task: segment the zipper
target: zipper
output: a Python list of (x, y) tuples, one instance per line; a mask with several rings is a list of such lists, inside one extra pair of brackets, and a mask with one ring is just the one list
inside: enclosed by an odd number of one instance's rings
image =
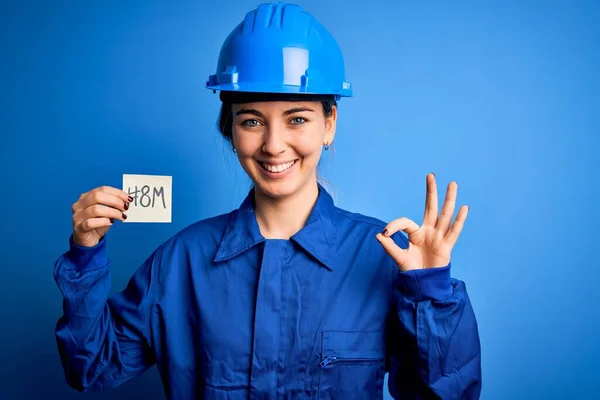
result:
[(364, 358), (366, 357), (358, 358), (353, 358), (341, 357), (333, 355), (328, 355), (324, 360), (320, 362), (321, 367), (323, 368), (330, 364), (338, 362), (350, 362), (373, 361), (377, 361), (381, 359), (381, 358), (374, 357)]

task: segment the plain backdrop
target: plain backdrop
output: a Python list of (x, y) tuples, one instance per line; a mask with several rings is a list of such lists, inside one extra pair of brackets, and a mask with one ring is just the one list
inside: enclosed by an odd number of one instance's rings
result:
[[(436, 172), (441, 203), (449, 181), (458, 182), (458, 202), (472, 207), (465, 228), (452, 254), (453, 276), (466, 281), (479, 324), (482, 344), (483, 399), (594, 399), (600, 377), (598, 232), (600, 76), (600, 11), (596, 1), (339, 1), (301, 0), (302, 4), (335, 35), (343, 51), (355, 97), (341, 101), (334, 151), (324, 154), (321, 169), (339, 206), (388, 221), (405, 215), (420, 224), (424, 207), (426, 173)], [(109, 232), (109, 255), (113, 262), (112, 291), (122, 290), (135, 269), (155, 247), (184, 227), (200, 219), (229, 211), (240, 204), (251, 183), (215, 129), (219, 96), (203, 88), (208, 75), (213, 73), (222, 40), (257, 2), (245, 0), (197, 1), (3, 1), (0, 6), (0, 208), (2, 212), (0, 251), (0, 399), (42, 399), (51, 395), (61, 399), (165, 399), (156, 368), (113, 391), (83, 396), (66, 386), (56, 347), (53, 328), (61, 312), (61, 297), (51, 275), (55, 259), (67, 249), (71, 226), (71, 206), (81, 193), (101, 185), (121, 186), (122, 174), (153, 174), (173, 176), (173, 219), (171, 224), (118, 224)]]

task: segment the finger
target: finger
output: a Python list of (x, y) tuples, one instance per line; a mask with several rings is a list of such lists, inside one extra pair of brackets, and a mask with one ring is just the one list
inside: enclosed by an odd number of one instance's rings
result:
[(429, 173), (426, 178), (426, 195), (425, 210), (423, 222), (423, 225), (427, 225), (435, 227), (437, 221), (438, 213), (438, 207), (437, 188), (434, 173)]
[(406, 261), (406, 250), (398, 246), (391, 237), (385, 236), (381, 233), (378, 233), (376, 236), (377, 240), (380, 242), (384, 249), (391, 258), (400, 266), (405, 265)]
[(100, 204), (94, 204), (84, 209), (80, 210), (75, 213), (73, 217), (73, 221), (74, 225), (78, 225), (87, 219), (100, 218), (111, 218), (119, 220), (124, 221), (127, 217), (125, 213), (117, 209), (107, 206)]
[(102, 186), (89, 191), (84, 193), (80, 195), (79, 200), (73, 206), (73, 210), (74, 212), (82, 208), (88, 207), (91, 203), (81, 203), (86, 199), (99, 193), (106, 193), (117, 197), (121, 199), (125, 203), (129, 203), (133, 201), (133, 198), (126, 192), (122, 190), (109, 186)]
[(131, 198), (130, 202), (132, 199), (129, 195), (126, 191), (116, 188), (110, 186), (104, 185), (105, 186), (98, 187), (94, 189), (87, 193), (101, 192), (110, 194), (116, 196), (120, 198), (124, 201), (128, 201), (128, 198)]
[(118, 197), (120, 199), (125, 203), (130, 203), (134, 200), (133, 199), (126, 191), (112, 187), (108, 186), (103, 186), (97, 189), (96, 190), (96, 191), (110, 194), (111, 195)]
[(88, 194), (73, 205), (73, 211), (74, 213), (95, 204), (102, 204), (124, 211), (128, 209), (130, 201), (127, 197), (125, 192), (119, 193), (112, 190), (95, 190), (88, 192)]
[(400, 218), (395, 220), (388, 223), (382, 232), (383, 235), (388, 237), (394, 234), (399, 231), (405, 231), (409, 236), (412, 235), (418, 231), (420, 227), (413, 221), (405, 217)]
[(469, 208), (468, 206), (462, 206), (459, 211), (454, 222), (445, 237), (449, 244), (453, 247), (457, 241), (460, 234), (464, 226), (467, 216)]
[(448, 186), (443, 207), (442, 208), (441, 213), (438, 219), (436, 227), (442, 234), (442, 235), (446, 235), (450, 226), (455, 207), (457, 194), (457, 182), (451, 182)]
[(103, 218), (89, 218), (83, 221), (75, 226), (75, 231), (79, 233), (79, 232), (84, 233), (88, 232), (92, 230), (110, 226), (114, 224), (114, 220), (110, 218), (106, 218), (102, 217)]
[(90, 192), (89, 190), (88, 192), (82, 193), (79, 197), (77, 201), (72, 205), (72, 213), (75, 214), (76, 212), (85, 207), (82, 205), (82, 201)]

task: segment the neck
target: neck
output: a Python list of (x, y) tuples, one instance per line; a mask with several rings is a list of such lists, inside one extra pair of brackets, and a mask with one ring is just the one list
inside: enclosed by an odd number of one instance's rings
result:
[(318, 195), (318, 186), (316, 181), (306, 184), (296, 193), (289, 197), (283, 198), (272, 198), (255, 189), (255, 208), (257, 220), (261, 233), (267, 239), (288, 239), (300, 230), (305, 224), (316, 202)]

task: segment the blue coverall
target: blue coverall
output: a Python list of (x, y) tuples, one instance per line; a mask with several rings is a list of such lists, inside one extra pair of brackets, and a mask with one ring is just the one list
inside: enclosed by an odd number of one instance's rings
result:
[[(110, 296), (110, 263), (106, 254), (106, 236), (92, 248), (77, 246), (71, 236), (69, 249), (55, 262), (54, 278), (64, 297), (63, 313), (56, 326), (57, 345), (68, 384), (80, 391), (95, 391), (116, 387), (157, 364), (168, 399), (382, 399), (385, 372), (389, 372), (389, 390), (394, 399), (478, 399), (481, 389), (480, 345), (477, 322), (463, 282), (450, 277), (450, 265), (430, 269), (401, 272), (375, 237), (387, 225), (380, 220), (338, 208), (321, 185), (318, 198), (305, 226), (290, 239), (265, 239), (260, 233), (254, 211), (252, 190), (237, 210), (191, 224), (160, 245), (138, 268), (124, 290)], [(406, 237), (398, 232), (392, 237), (401, 248), (409, 246)]]

